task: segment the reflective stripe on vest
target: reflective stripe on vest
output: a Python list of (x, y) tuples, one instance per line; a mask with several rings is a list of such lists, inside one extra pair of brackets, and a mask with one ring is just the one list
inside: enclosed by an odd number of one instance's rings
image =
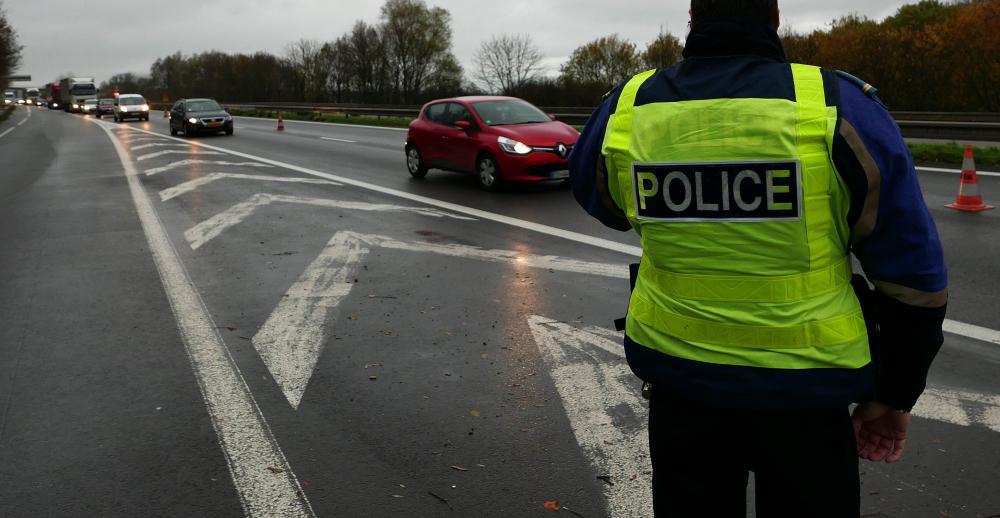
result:
[[(870, 363), (866, 326), (850, 283), (851, 265), (848, 255), (848, 193), (829, 156), (837, 120), (836, 107), (827, 107), (821, 71), (815, 67), (791, 64), (796, 99), (716, 99), (635, 105), (638, 90), (656, 71), (639, 74), (626, 84), (607, 128), (603, 149), (609, 173), (609, 192), (642, 238), (644, 257), (630, 305), (627, 332), (634, 341), (669, 355), (699, 361), (774, 368), (858, 368)], [(774, 163), (773, 170), (753, 172), (750, 164)], [(746, 186), (760, 190), (749, 204)], [(794, 203), (777, 203), (777, 196)], [(702, 192), (712, 186), (718, 190), (713, 193)], [(780, 208), (793, 209), (775, 216)]]

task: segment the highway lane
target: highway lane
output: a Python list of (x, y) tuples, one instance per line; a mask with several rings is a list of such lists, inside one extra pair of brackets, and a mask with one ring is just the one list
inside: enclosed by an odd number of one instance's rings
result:
[[(600, 229), (582, 215), (564, 187), (530, 188), (495, 194), (479, 192), (471, 178), (433, 171), (427, 182), (410, 181), (403, 164), (400, 131), (291, 123), (283, 135), (273, 133), (273, 121), (240, 121), (236, 136), (170, 140), (161, 119), (146, 124), (102, 125), (90, 120), (46, 111), (37, 121), (63, 143), (80, 141), (65, 152), (104, 172), (99, 178), (116, 187), (104, 210), (139, 230), (121, 169), (130, 166), (206, 311), (288, 464), (261, 467), (239, 455), (239, 444), (223, 442), (217, 452), (260, 469), (293, 470), (316, 515), (521, 516), (546, 515), (541, 503), (555, 499), (586, 516), (639, 516), (649, 476), (642, 469), (642, 407), (634, 381), (624, 367), (609, 320), (622, 312), (626, 288), (622, 276), (628, 255), (445, 210), (280, 166), (282, 162), (631, 244), (631, 236)], [(892, 516), (917, 516), (929, 509), (959, 517), (990, 513), (998, 501), (978, 489), (997, 477), (996, 404), (979, 400), (999, 392), (994, 374), (998, 361), (997, 346), (951, 335), (935, 369), (908, 462), (892, 467), (865, 465), (865, 510)], [(63, 167), (37, 166), (44, 170), (30, 187), (10, 197), (24, 204), (59, 203), (68, 209), (80, 203), (53, 196), (42, 180), (76, 179), (71, 193), (86, 201), (107, 185)], [(150, 307), (171, 370), (185, 348), (166, 307)], [(7, 453), (19, 464), (40, 466), (13, 485), (22, 496), (58, 462), (36, 451), (30, 455)], [(213, 441), (227, 406), (178, 422), (203, 441)], [(27, 427), (41, 422), (21, 400), (32, 386), (19, 377), (11, 404), (17, 424)], [(104, 288), (136, 297), (175, 301), (150, 283), (110, 283)], [(196, 386), (215, 386), (197, 375), (197, 360), (177, 380), (189, 406), (199, 406)], [(235, 513), (249, 502), (228, 489), (206, 499)], [(941, 226), (946, 239), (976, 220), (957, 218)], [(99, 384), (108, 392), (133, 390), (127, 380), (113, 378)], [(114, 165), (115, 155), (104, 125), (125, 150), (125, 164)], [(21, 308), (24, 289), (0, 303), (0, 311)], [(261, 157), (267, 162), (192, 145), (199, 143)], [(261, 486), (234, 469), (236, 488)], [(24, 436), (0, 445), (4, 452), (21, 452)], [(988, 261), (988, 247), (969, 251), (970, 262)], [(109, 503), (94, 503), (97, 514), (123, 513)], [(95, 336), (108, 332), (96, 319), (84, 328)], [(147, 480), (136, 496), (137, 503), (158, 484)], [(203, 478), (186, 479), (198, 493), (209, 487)], [(936, 177), (953, 191), (957, 176), (941, 174)], [(22, 271), (17, 278), (40, 279), (47, 271)], [(963, 299), (984, 295), (972, 280)], [(59, 388), (55, 385), (31, 401), (45, 402)], [(39, 252), (35, 251), (9, 260), (28, 264)], [(78, 212), (72, 216), (81, 223), (97, 216)], [(81, 373), (67, 368), (62, 378), (77, 379)], [(134, 332), (115, 328), (109, 332), (126, 337)], [(595, 478), (611, 474), (614, 487)], [(151, 265), (147, 255), (129, 264)], [(107, 258), (110, 270), (127, 267)], [(37, 230), (19, 218), (24, 233)], [(986, 325), (989, 316), (964, 321)], [(29, 320), (21, 332), (43, 324)], [(166, 513), (155, 499), (149, 507)], [(109, 459), (110, 470), (123, 460)]]

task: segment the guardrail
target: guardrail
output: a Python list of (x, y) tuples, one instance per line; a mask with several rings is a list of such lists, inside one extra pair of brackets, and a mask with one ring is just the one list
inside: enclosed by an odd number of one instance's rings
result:
[[(1000, 113), (913, 112), (892, 112), (905, 138), (919, 138), (1000, 142)], [(309, 103), (276, 102), (255, 102), (251, 103), (225, 103), (228, 108), (243, 110), (278, 111), (287, 112), (332, 114), (349, 116), (394, 117), (414, 118), (418, 116), (422, 106)], [(571, 125), (579, 126), (585, 124), (594, 108), (578, 107), (540, 107), (547, 113), (554, 115), (556, 119)], [(158, 110), (162, 110), (162, 103), (154, 103)]]

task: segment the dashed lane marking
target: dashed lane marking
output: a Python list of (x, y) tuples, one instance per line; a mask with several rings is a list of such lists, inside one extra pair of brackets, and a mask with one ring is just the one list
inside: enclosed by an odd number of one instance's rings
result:
[(150, 176), (180, 168), (190, 165), (199, 165), (197, 164), (220, 166), (255, 167), (262, 168), (270, 168), (274, 166), (257, 162), (234, 162), (222, 161), (202, 160), (188, 159), (171, 163), (165, 166), (149, 169), (144, 172), (145, 175)]
[(155, 152), (140, 156), (135, 160), (139, 162), (163, 156), (179, 154), (184, 155), (194, 154), (199, 155), (222, 155), (225, 153), (214, 151), (206, 151), (194, 148), (183, 150), (167, 150)]
[(339, 186), (342, 184), (327, 180), (308, 178), (239, 174), (238, 173), (213, 172), (201, 177), (161, 191), (159, 192), (160, 199), (164, 202), (192, 191), (198, 188), (223, 179), (237, 179), (254, 181), (275, 182), (310, 184), (321, 185)]
[[(106, 126), (101, 126), (112, 142), (121, 161), (138, 215), (200, 389), (246, 516), (255, 517), (315, 517), (313, 510), (230, 352), (221, 337), (205, 305), (176, 252), (161, 221), (138, 178), (138, 173), (124, 146)], [(280, 468), (282, 472), (276, 473), (267, 468)]]
[(246, 201), (235, 205), (225, 211), (202, 222), (186, 231), (185, 236), (193, 250), (196, 250), (222, 233), (245, 220), (259, 208), (274, 203), (285, 203), (307, 205), (358, 211), (393, 212), (408, 212), (438, 218), (448, 218), (469, 221), (474, 221), (474, 219), (431, 208), (343, 201), (327, 199), (307, 198), (261, 193), (253, 196)]
[(184, 144), (168, 142), (156, 142), (154, 143), (142, 144), (131, 148), (131, 151), (136, 151), (156, 147), (189, 147), (189, 144)]
[(337, 142), (344, 143), (358, 143), (356, 142), (358, 141), (335, 138), (327, 137), (321, 137), (320, 136), (321, 140)]

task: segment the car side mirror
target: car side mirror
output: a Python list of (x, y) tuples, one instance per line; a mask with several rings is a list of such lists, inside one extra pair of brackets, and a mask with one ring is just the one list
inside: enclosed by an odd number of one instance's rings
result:
[(548, 114), (548, 116), (552, 121), (556, 121), (557, 119), (556, 115), (552, 114)]
[(472, 126), (471, 122), (463, 120), (454, 122), (454, 126), (457, 128), (467, 132), (471, 130)]

